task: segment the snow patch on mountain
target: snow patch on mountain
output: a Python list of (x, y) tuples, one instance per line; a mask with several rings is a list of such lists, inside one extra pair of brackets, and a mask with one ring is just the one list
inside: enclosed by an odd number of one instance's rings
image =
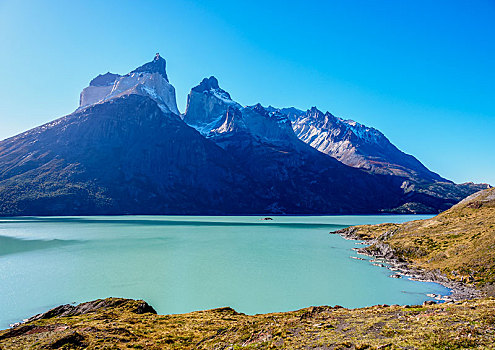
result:
[(165, 60), (159, 57), (153, 61), (138, 68), (132, 72), (124, 76), (108, 73), (99, 76), (91, 81), (90, 85), (81, 91), (79, 109), (127, 95), (134, 94), (151, 97), (165, 113), (169, 113), (180, 114), (177, 107), (176, 100), (175, 89), (168, 81), (165, 71)]
[(225, 90), (219, 89), (212, 89), (210, 90), (209, 90), (215, 97), (221, 100), (225, 103), (228, 104), (232, 104), (239, 108), (240, 110), (243, 107), (236, 102), (231, 99), (229, 94), (224, 91)]
[(430, 171), (414, 157), (403, 152), (393, 145), (383, 133), (376, 129), (359, 123), (353, 120), (340, 118), (335, 116), (328, 112), (324, 113), (320, 111), (315, 107), (297, 116), (292, 119), (292, 126), (297, 137), (321, 152), (329, 155), (349, 166), (360, 168), (379, 174), (395, 175), (416, 180), (423, 179), (438, 181), (446, 181), (437, 174)]
[(376, 129), (359, 123), (353, 120), (349, 119), (345, 120), (341, 118), (337, 118), (338, 120), (347, 125), (350, 129), (357, 137), (366, 142), (371, 143), (378, 143), (382, 139), (386, 137), (380, 132)]
[(224, 117), (223, 115), (219, 115), (217, 118), (212, 121), (208, 123), (192, 124), (188, 125), (194, 128), (198, 131), (204, 136), (207, 136), (215, 129), (220, 125), (221, 125), (222, 120)]

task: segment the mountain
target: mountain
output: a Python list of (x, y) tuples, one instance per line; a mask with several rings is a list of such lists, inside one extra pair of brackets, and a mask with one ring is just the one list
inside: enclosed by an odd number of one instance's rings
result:
[(155, 58), (150, 62), (143, 65), (123, 76), (116, 74), (108, 73), (98, 76), (90, 82), (90, 85), (81, 92), (79, 108), (84, 108), (89, 106), (132, 94), (151, 97), (165, 113), (171, 112), (177, 115), (179, 114), (176, 102), (175, 89), (169, 82), (166, 72), (166, 61), (157, 53)]
[[(245, 213), (251, 210), (250, 203), (256, 200), (249, 189), (257, 186), (245, 176), (229, 154), (185, 124), (178, 115), (159, 105), (164, 101), (171, 101), (172, 96), (161, 95), (157, 97), (147, 95), (142, 88), (159, 78), (152, 72), (144, 73), (140, 70), (113, 81), (113, 90), (118, 90), (127, 79), (132, 79), (134, 74), (150, 74), (147, 78), (130, 87), (131, 91), (120, 89), (122, 93), (79, 109), (75, 112), (59, 119), (0, 142), (0, 215), (54, 215), (200, 213), (204, 214)], [(165, 86), (167, 76), (162, 76), (163, 81), (157, 86)]]
[[(81, 215), (104, 214), (244, 214), (275, 213), (354, 212), (361, 213), (380, 210), (380, 205), (398, 202), (397, 196), (386, 195), (389, 191), (373, 177), (350, 168), (314, 150), (297, 139), (290, 128), (290, 122), (283, 116), (271, 117), (258, 105), (251, 109), (247, 127), (239, 117), (239, 105), (233, 102), (228, 94), (220, 90), (215, 79), (205, 81), (208, 93), (215, 93), (215, 100), (207, 98), (203, 105), (215, 112), (216, 104), (229, 111), (213, 133), (217, 136), (214, 140), (206, 137), (188, 125), (174, 111), (176, 107), (174, 89), (168, 82), (162, 58), (158, 57), (124, 76), (109, 73), (96, 77), (81, 94), (81, 105), (74, 113), (0, 142), (0, 214), (5, 215)], [(279, 137), (285, 148), (265, 147), (263, 142)], [(235, 136), (246, 135), (227, 147), (232, 130), (240, 130)], [(301, 146), (311, 152), (302, 157), (296, 154)], [(193, 97), (188, 110), (190, 116), (194, 105), (200, 103)], [(314, 159), (320, 159), (321, 169), (312, 165)], [(201, 85), (190, 94), (201, 96)], [(285, 127), (273, 132), (272, 127), (279, 124)], [(282, 141), (285, 132), (292, 139)], [(343, 191), (339, 184), (343, 184), (351, 190)], [(239, 156), (244, 151), (248, 152), (242, 161)], [(199, 115), (198, 123), (209, 116)], [(292, 147), (290, 142), (295, 142), (299, 146)], [(372, 187), (368, 195), (365, 190)]]
[[(323, 214), (401, 212), (437, 212), (453, 205), (461, 199), (456, 185), (430, 172), (409, 155), (409, 163), (397, 162), (400, 173), (392, 174), (377, 166), (380, 171), (347, 165), (344, 159), (338, 159), (317, 149), (294, 131), (302, 114), (295, 108), (279, 109), (257, 105), (244, 107), (232, 99), (229, 93), (222, 89), (215, 77), (206, 78), (189, 92), (186, 113), (180, 115), (177, 108), (175, 90), (168, 80), (165, 61), (158, 53), (153, 60), (124, 75), (109, 73), (96, 76), (81, 93), (79, 108), (73, 113), (0, 142), (0, 215), (178, 214)], [(320, 125), (314, 132), (324, 133), (324, 127), (330, 128), (330, 123)], [(473, 192), (473, 186), (463, 187), (465, 197)], [(382, 135), (387, 148), (394, 151), (394, 146)], [(356, 150), (363, 149), (351, 134)], [(415, 176), (404, 175), (414, 166)], [(358, 152), (354, 152), (356, 159), (367, 159)]]
[(352, 120), (346, 120), (337, 117), (328, 112), (324, 113), (314, 107), (304, 112), (295, 108), (281, 108), (267, 107), (272, 111), (277, 111), (285, 115), (291, 120), (293, 129), (297, 137), (314, 148), (332, 157), (349, 166), (361, 169), (369, 173), (391, 176), (395, 184), (402, 188), (405, 198), (408, 198), (405, 204), (392, 210), (399, 213), (416, 212), (434, 212), (433, 208), (447, 209), (470, 194), (486, 188), (487, 184), (476, 184), (470, 183), (456, 184), (431, 171), (413, 156), (403, 152), (390, 142), (386, 136), (377, 129), (363, 125)]
[[(293, 108), (275, 108), (270, 106), (266, 108), (260, 105), (242, 107), (239, 103), (232, 100), (229, 93), (220, 88), (216, 77), (206, 78), (190, 92), (184, 118), (186, 122), (242, 162), (248, 173), (262, 175), (262, 179), (268, 177), (280, 184), (279, 174), (287, 174), (300, 194), (307, 185), (307, 181), (297, 181), (310, 178), (322, 188), (340, 173), (353, 173), (349, 168), (356, 168), (373, 176), (376, 183), (360, 189), (373, 198), (373, 190), (385, 188), (389, 202), (377, 201), (381, 211), (401, 213), (434, 213), (447, 209), (468, 195), (487, 187), (487, 185), (470, 183), (457, 185), (430, 171), (414, 157), (399, 150), (379, 131), (349, 120), (343, 120), (328, 113), (322, 113), (315, 106), (306, 112)], [(322, 158), (320, 153), (326, 154), (349, 167), (334, 169), (332, 174), (326, 174), (327, 178), (318, 176), (325, 169), (336, 167), (326, 158)], [(309, 160), (302, 169), (298, 156)], [(352, 176), (363, 178), (362, 173), (354, 172)], [(347, 192), (351, 187), (343, 182), (342, 186)], [(284, 186), (283, 193), (289, 192), (290, 186)], [(286, 155), (286, 159), (280, 163), (282, 153)], [(326, 210), (324, 204), (318, 210)], [(287, 164), (297, 164), (294, 168)], [(318, 197), (320, 192), (312, 196)], [(261, 163), (268, 159), (268, 163)]]
[(293, 130), (300, 139), (322, 152), (329, 155), (350, 166), (367, 170), (375, 173), (400, 176), (414, 179), (419, 178), (432, 181), (447, 181), (437, 174), (430, 171), (420, 162), (416, 158), (401, 151), (395, 146), (378, 130), (361, 124), (351, 120), (345, 120), (336, 117), (328, 112), (324, 113), (313, 107), (309, 110), (293, 118)]
[(228, 152), (243, 168), (250, 178), (255, 179), (262, 187), (272, 202), (266, 210), (277, 213), (355, 213), (378, 212), (383, 208), (401, 205), (400, 190), (393, 187), (385, 176), (368, 174), (348, 166), (316, 150), (298, 139), (293, 130), (289, 118), (278, 111), (271, 112), (260, 105), (242, 107), (239, 103), (232, 100), (229, 94), (219, 87), (217, 78), (206, 78), (197, 86), (191, 89), (185, 113), (183, 117), (186, 122)]

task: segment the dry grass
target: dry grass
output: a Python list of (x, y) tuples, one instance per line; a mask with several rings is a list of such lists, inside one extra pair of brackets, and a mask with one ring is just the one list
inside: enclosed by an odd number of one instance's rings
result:
[(479, 287), (487, 287), (495, 283), (495, 187), (481, 192), (472, 198), (464, 201), (431, 219), (414, 221), (401, 224), (388, 224), (357, 226), (353, 233), (359, 238), (365, 240), (375, 239), (380, 243), (385, 243), (392, 248), (396, 256), (401, 258), (420, 268), (428, 270), (440, 270), (451, 279), (474, 284)]
[[(397, 306), (377, 306), (351, 310), (338, 307), (313, 307), (291, 312), (249, 316), (237, 313), (229, 308), (217, 309), (186, 314), (161, 316), (149, 313), (138, 315), (129, 310), (139, 302), (131, 300), (117, 306), (107, 307), (85, 315), (34, 321), (28, 333), (0, 340), (0, 348), (5, 349), (83, 349), (254, 349), (263, 348), (310, 349), (393, 349), (397, 348), (428, 349), (495, 348), (495, 299), (481, 299), (448, 304), (409, 307)], [(4, 330), (0, 335), (0, 339), (9, 332)]]

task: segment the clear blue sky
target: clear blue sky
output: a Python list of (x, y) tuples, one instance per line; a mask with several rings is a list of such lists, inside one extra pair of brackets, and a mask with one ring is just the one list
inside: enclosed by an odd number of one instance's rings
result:
[(431, 169), (456, 182), (470, 181), (495, 183), (495, 1), (396, 1), (214, 1), (49, 1), (0, 0), (0, 140), (71, 112), (77, 107), (80, 92), (95, 75), (109, 71), (123, 74), (152, 59), (156, 51), (166, 58), (170, 81), (176, 87), (179, 109), (184, 110), (187, 92), (205, 76), (215, 75), (222, 86), (240, 103), (298, 107), (304, 109), (314, 106), (377, 128), (402, 150), (415, 156)]

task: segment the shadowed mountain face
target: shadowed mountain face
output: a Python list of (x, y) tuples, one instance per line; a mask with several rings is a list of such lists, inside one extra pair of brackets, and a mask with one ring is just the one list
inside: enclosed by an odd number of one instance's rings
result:
[[(386, 211), (407, 212), (435, 212), (449, 207), (474, 191), (471, 185), (456, 185), (431, 172), (413, 157), (401, 153), (380, 133), (372, 128), (375, 138), (370, 138), (367, 129), (352, 136), (357, 127), (330, 115), (321, 116), (316, 110), (308, 114), (304, 123), (299, 111), (293, 108), (283, 109), (265, 108), (260, 105), (244, 107), (232, 100), (230, 94), (221, 89), (216, 78), (207, 78), (191, 90), (183, 120), (178, 114), (173, 86), (167, 80), (165, 60), (157, 54), (154, 60), (123, 76), (109, 73), (96, 77), (82, 93), (80, 107), (72, 114), (0, 142), (0, 215), (177, 214), (260, 214), (267, 213), (306, 214), (375, 213)], [(319, 152), (325, 144), (323, 151), (333, 149), (323, 142), (316, 143), (303, 136), (315, 133), (326, 135), (324, 130), (331, 130), (336, 135), (332, 142), (348, 145), (341, 160), (330, 152)], [(387, 168), (387, 149), (397, 155), (396, 165)], [(369, 154), (384, 153), (374, 165), (368, 168)], [(367, 147), (358, 136), (372, 142)]]
[[(350, 166), (346, 166), (333, 157), (329, 157), (299, 139), (295, 134), (289, 118), (298, 114), (296, 109), (284, 109), (264, 108), (260, 105), (243, 107), (231, 100), (230, 95), (220, 88), (217, 80), (212, 77), (204, 80), (190, 92), (184, 120), (237, 159), (250, 176), (257, 179), (266, 188), (270, 188), (272, 192), (280, 201), (274, 202), (271, 208), (280, 212), (327, 213), (348, 212), (378, 212), (382, 210), (404, 212), (433, 212), (450, 207), (465, 196), (454, 198), (439, 194), (437, 188), (421, 192), (411, 190), (412, 184), (405, 188), (404, 183), (408, 178), (385, 171), (367, 172)], [(420, 179), (428, 184), (433, 184), (433, 179), (444, 180), (427, 169), (420, 162), (396, 149), (382, 134), (375, 130), (378, 141), (402, 155), (425, 177)], [(282, 202), (291, 203), (293, 206), (281, 205)], [(353, 134), (348, 137), (353, 140), (358, 137)], [(369, 143), (369, 149), (379, 148)], [(214, 85), (205, 83), (214, 79)], [(444, 186), (453, 184), (445, 180)]]
[(242, 174), (227, 153), (188, 126), (176, 114), (166, 114), (147, 96), (129, 95), (81, 110), (0, 143), (0, 212), (4, 215), (50, 215), (105, 214), (202, 213), (217, 214), (225, 212), (240, 213), (249, 210), (248, 204), (253, 200), (250, 189), (253, 185), (251, 180)]
[(298, 145), (292, 148), (288, 142), (278, 145), (266, 144), (243, 129), (240, 133), (218, 132), (218, 138), (208, 139), (186, 124), (176, 114), (166, 114), (148, 97), (131, 94), (86, 108), (0, 143), (0, 212), (4, 215), (62, 215), (119, 214), (224, 214), (344, 212), (349, 213), (377, 212), (383, 204), (395, 205), (398, 197), (374, 177), (344, 165), (297, 140)]

